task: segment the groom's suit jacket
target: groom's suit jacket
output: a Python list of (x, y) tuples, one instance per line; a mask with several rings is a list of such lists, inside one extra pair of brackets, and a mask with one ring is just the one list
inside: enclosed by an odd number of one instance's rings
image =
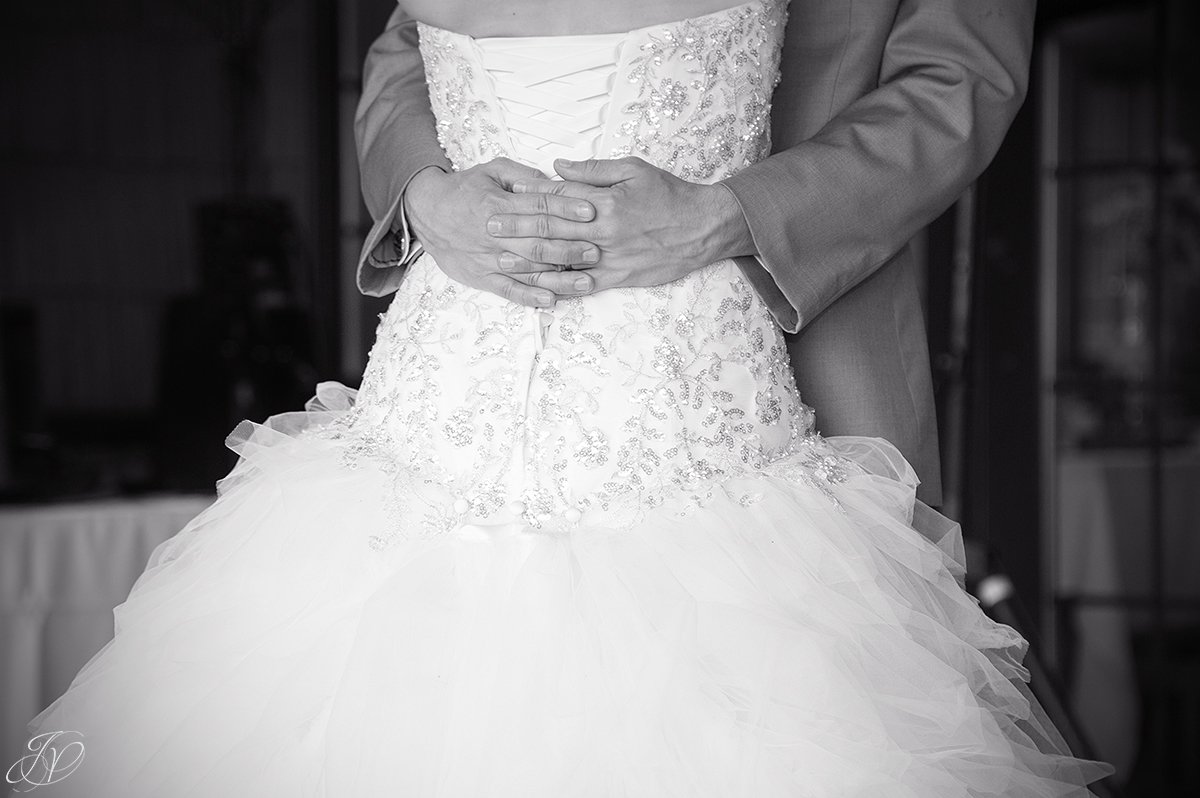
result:
[[(929, 357), (910, 238), (953, 203), (991, 160), (1026, 94), (1035, 0), (791, 0), (779, 81), (771, 109), (773, 155), (724, 181), (742, 206), (759, 255), (738, 262), (789, 337), (789, 349), (803, 400), (815, 409), (822, 434), (880, 436), (898, 446), (922, 480), (917, 496), (929, 504), (940, 504), (940, 465)], [(398, 9), (369, 52), (355, 128), (365, 201), (375, 224), (363, 248), (358, 275), (359, 290), (377, 296), (396, 290), (403, 268), (385, 265), (385, 260), (410, 257), (410, 239), (397, 216), (403, 189), (413, 174), (429, 165), (450, 169), (436, 138), (414, 21)], [(400, 251), (390, 232), (402, 228)]]

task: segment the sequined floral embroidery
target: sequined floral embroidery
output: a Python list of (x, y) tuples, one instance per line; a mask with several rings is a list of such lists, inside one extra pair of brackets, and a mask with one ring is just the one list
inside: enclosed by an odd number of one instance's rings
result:
[(437, 138), (455, 171), (506, 154), (497, 120), (496, 108), (472, 89), (477, 78), (476, 67), (464, 56), (453, 33), (423, 24), (420, 28), (420, 49), (427, 74), (437, 78), (429, 81), (431, 106), (435, 114)]
[(688, 180), (703, 182), (722, 179), (769, 154), (770, 139), (769, 122), (771, 93), (778, 81), (783, 29), (786, 19), (786, 2), (766, 0), (729, 9), (728, 13), (702, 16), (663, 28), (640, 46), (641, 54), (630, 62), (628, 80), (638, 87), (638, 98), (621, 109), (626, 118), (619, 128), (623, 143), (614, 150), (613, 156), (637, 155)]

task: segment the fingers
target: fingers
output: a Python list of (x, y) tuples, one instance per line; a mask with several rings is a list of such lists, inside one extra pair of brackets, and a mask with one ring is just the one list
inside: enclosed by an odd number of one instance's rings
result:
[(549, 240), (541, 238), (514, 238), (505, 240), (503, 244), (507, 251), (500, 254), (498, 260), (500, 269), (505, 272), (540, 271), (547, 270), (536, 267), (559, 265), (585, 268), (598, 262), (600, 257), (600, 250), (588, 241)]
[(584, 183), (567, 180), (527, 177), (523, 177), (512, 182), (507, 188), (514, 194), (544, 194), (588, 200), (595, 191), (595, 187)]
[[(548, 215), (567, 220), (589, 221), (595, 217), (595, 209), (592, 204), (582, 199), (578, 199), (547, 193), (515, 193), (508, 199), (511, 213), (525, 215)], [(560, 182), (562, 181), (539, 181), (540, 183)]]
[(525, 179), (547, 179), (546, 175), (535, 168), (503, 156), (494, 159), (486, 164), (487, 171), (507, 190), (513, 181)]
[(571, 271), (542, 271), (523, 274), (513, 274), (512, 279), (532, 287), (548, 289), (558, 296), (566, 296), (579, 295), (590, 293), (596, 284), (592, 277), (584, 273)]
[(544, 288), (521, 282), (501, 273), (495, 272), (483, 276), (483, 288), (513, 303), (530, 307), (551, 307), (555, 303), (556, 297), (555, 293)]
[(498, 273), (492, 273), (485, 276), (483, 282), (483, 288), (513, 303), (530, 307), (547, 308), (553, 306), (559, 297), (580, 295), (590, 293), (596, 285), (590, 276), (575, 272), (565, 271), (563, 272), (538, 272), (509, 276)]
[(497, 238), (527, 238), (554, 239), (586, 242), (598, 232), (586, 223), (575, 221), (571, 221), (547, 214), (512, 214), (505, 213), (492, 215), (488, 220), (486, 226), (488, 234)]
[(500, 271), (515, 277), (520, 274), (539, 272), (554, 272), (569, 268), (582, 271), (590, 268), (595, 264), (589, 263), (559, 264), (532, 261), (510, 252), (501, 252), (497, 258), (497, 264)]
[(640, 159), (590, 159), (576, 162), (563, 159), (555, 159), (554, 164), (556, 172), (565, 179), (598, 187), (608, 187), (628, 179), (635, 174)]

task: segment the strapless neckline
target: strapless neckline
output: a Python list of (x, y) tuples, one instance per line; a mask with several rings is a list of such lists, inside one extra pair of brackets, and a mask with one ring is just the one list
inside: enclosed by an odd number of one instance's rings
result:
[[(752, 0), (712, 12), (615, 33), (477, 37), (418, 22), (427, 72), (432, 62), (449, 77), (430, 83), (435, 93), (444, 92), (447, 112), (438, 121), (439, 142), (453, 155), (464, 140), (480, 148), (472, 162), (506, 154), (554, 177), (554, 159), (581, 160), (594, 157), (646, 156), (657, 143), (677, 151), (662, 158), (665, 168), (674, 169), (677, 159), (701, 140), (708, 152), (699, 170), (682, 169), (680, 177), (710, 181), (735, 147), (728, 135), (728, 118), (709, 118), (710, 100), (699, 100), (716, 76), (712, 69), (731, 69), (722, 62), (736, 50), (758, 51), (748, 40), (781, 40), (781, 31), (766, 32), (786, 20), (786, 0)], [(756, 113), (749, 141), (765, 136), (766, 97), (760, 90), (761, 76), (756, 74), (736, 91), (747, 94), (742, 104)], [(661, 125), (674, 125), (687, 108), (691, 123), (687, 134), (666, 138)], [(633, 134), (644, 121), (647, 135), (634, 139)], [(668, 80), (680, 65), (685, 70)]]
[(467, 39), (478, 44), (484, 44), (494, 42), (529, 42), (547, 40), (570, 42), (594, 41), (598, 42), (607, 41), (618, 43), (624, 39), (660, 29), (669, 28), (690, 23), (700, 23), (729, 14), (735, 14), (743, 10), (770, 2), (770, 0), (748, 0), (750, 1), (701, 15), (647, 25), (620, 32), (568, 34), (544, 34), (538, 35), (477, 37), (422, 22), (420, 24), (443, 34)]

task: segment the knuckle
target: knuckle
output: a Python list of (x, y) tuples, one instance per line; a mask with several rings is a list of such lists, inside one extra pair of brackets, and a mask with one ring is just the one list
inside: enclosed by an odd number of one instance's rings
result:
[(531, 260), (540, 263), (546, 262), (547, 250), (547, 246), (545, 242), (539, 241), (534, 241), (531, 246)]
[(534, 208), (536, 213), (541, 214), (549, 214), (551, 211), (549, 195), (540, 193), (532, 195), (534, 198)]

